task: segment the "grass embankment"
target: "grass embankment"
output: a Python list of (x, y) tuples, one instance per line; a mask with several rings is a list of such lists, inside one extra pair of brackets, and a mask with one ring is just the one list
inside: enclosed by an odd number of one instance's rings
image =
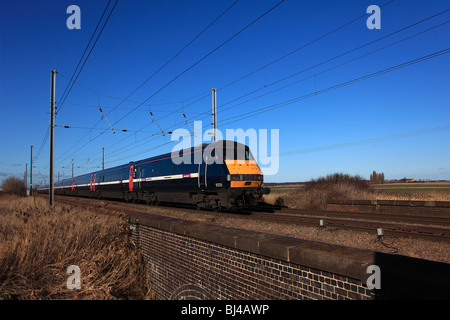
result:
[(284, 184), (277, 186), (269, 186), (271, 193), (263, 198), (268, 203), (278, 205), (283, 205), (294, 208), (317, 210), (326, 210), (327, 202), (333, 200), (421, 200), (450, 201), (450, 183), (444, 183), (389, 184), (377, 185), (370, 185), (362, 178), (358, 176), (351, 176), (344, 174), (332, 174), (325, 177), (314, 180), (304, 184), (296, 184), (288, 185)]
[[(23, 197), (4, 195), (0, 197), (0, 299), (145, 299), (151, 297), (148, 282), (138, 253), (130, 238), (130, 234), (124, 218), (112, 215), (96, 214), (93, 210), (55, 204), (53, 208), (49, 208), (47, 201), (39, 197)], [(67, 281), (71, 275), (65, 272), (70, 265), (79, 266), (81, 273), (81, 289), (68, 290)]]

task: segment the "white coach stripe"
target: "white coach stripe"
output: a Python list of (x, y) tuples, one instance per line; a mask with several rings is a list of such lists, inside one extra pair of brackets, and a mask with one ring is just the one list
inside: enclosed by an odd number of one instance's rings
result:
[[(198, 178), (198, 174), (197, 172), (195, 173), (185, 174), (171, 175), (154, 177), (144, 178), (133, 179), (133, 183), (134, 182), (159, 181), (164, 180), (183, 179), (188, 178)], [(95, 182), (95, 186), (107, 185), (125, 183), (129, 183), (129, 179), (125, 180), (121, 180), (105, 182)], [(86, 184), (77, 184), (73, 185), (74, 189), (76, 187), (83, 187), (90, 186), (90, 183)], [(72, 188), (72, 185), (67, 185), (63, 186), (55, 186), (55, 189), (66, 188)]]

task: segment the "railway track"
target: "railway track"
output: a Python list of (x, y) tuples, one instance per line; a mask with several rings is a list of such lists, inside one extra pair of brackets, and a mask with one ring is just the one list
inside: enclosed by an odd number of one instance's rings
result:
[[(240, 212), (232, 211), (218, 212), (199, 210), (186, 206), (177, 206), (172, 208), (185, 212), (200, 213), (212, 218), (217, 217), (248, 219), (279, 223), (301, 225), (320, 228), (327, 230), (353, 230), (377, 235), (381, 228), (383, 236), (418, 238), (450, 243), (450, 212), (448, 218), (425, 215), (411, 215), (365, 213), (305, 210), (273, 207), (262, 207), (257, 210)], [(76, 206), (85, 205), (103, 207), (119, 211), (124, 214), (148, 212), (157, 214), (154, 209), (169, 209), (173, 207), (158, 207), (141, 204), (107, 200), (97, 200), (85, 198), (76, 198), (61, 196), (56, 196), (55, 201)]]
[(378, 234), (380, 228), (383, 235), (387, 236), (406, 237), (421, 238), (430, 240), (450, 242), (450, 213), (449, 218), (426, 216), (387, 215), (346, 212), (314, 211), (310, 210), (288, 209), (283, 209), (273, 213), (255, 212), (252, 216), (259, 219), (268, 221), (299, 224), (324, 228), (337, 228), (354, 230)]

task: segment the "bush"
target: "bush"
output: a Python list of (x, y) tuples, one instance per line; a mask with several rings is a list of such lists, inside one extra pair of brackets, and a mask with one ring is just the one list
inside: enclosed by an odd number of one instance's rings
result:
[(14, 177), (9, 177), (3, 181), (1, 185), (4, 193), (15, 194), (15, 195), (24, 196), (26, 195), (26, 187), (25, 182), (21, 179)]
[(369, 183), (360, 176), (356, 175), (357, 176), (351, 176), (347, 174), (339, 173), (333, 173), (335, 174), (330, 174), (325, 177), (321, 177), (315, 180), (312, 180), (306, 184), (306, 190), (317, 189), (328, 189), (332, 188), (337, 185), (345, 185), (355, 187), (356, 189), (360, 189), (365, 191), (369, 190)]
[(370, 188), (368, 182), (359, 176), (351, 176), (347, 174), (335, 173), (327, 176), (312, 180), (303, 187), (281, 194), (268, 195), (267, 200), (277, 205), (282, 203), (289, 207), (313, 210), (326, 210), (329, 200), (355, 199), (369, 199), (374, 198), (374, 193)]

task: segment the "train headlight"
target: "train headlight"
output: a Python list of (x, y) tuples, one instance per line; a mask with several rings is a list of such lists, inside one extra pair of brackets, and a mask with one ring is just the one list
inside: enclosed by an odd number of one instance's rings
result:
[(231, 174), (227, 175), (227, 181), (263, 181), (263, 175), (259, 174)]

